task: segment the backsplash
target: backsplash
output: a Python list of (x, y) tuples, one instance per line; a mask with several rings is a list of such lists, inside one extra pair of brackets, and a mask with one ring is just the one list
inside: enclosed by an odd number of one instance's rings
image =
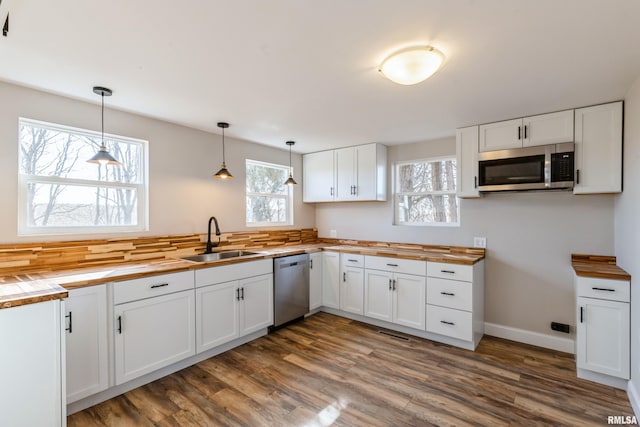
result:
[(319, 242), (337, 245), (360, 246), (378, 248), (388, 248), (396, 250), (402, 250), (425, 251), (431, 252), (454, 253), (466, 254), (485, 255), (485, 249), (481, 248), (477, 248), (453, 246), (447, 246), (427, 245), (404, 243), (385, 242), (348, 239), (326, 238), (321, 238), (317, 240)]
[[(202, 253), (205, 249), (206, 235), (200, 234), (177, 235), (131, 238), (104, 239), (40, 243), (6, 244), (0, 245), (0, 274), (27, 274), (31, 272), (53, 271), (83, 267), (92, 267), (113, 264), (131, 263), (182, 257)], [(317, 242), (317, 229), (308, 229), (282, 230), (260, 230), (245, 232), (222, 233), (219, 247), (226, 249), (255, 249)]]

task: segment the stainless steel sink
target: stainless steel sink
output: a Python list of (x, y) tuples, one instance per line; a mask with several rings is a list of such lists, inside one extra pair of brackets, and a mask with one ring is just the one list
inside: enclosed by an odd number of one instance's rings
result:
[(192, 256), (183, 257), (180, 259), (194, 262), (207, 262), (219, 260), (224, 259), (255, 255), (259, 253), (255, 252), (245, 251), (239, 250), (232, 251), (217, 252), (205, 254), (201, 254)]

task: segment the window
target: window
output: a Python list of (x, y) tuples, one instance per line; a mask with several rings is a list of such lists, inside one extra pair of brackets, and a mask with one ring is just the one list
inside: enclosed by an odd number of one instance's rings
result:
[(289, 186), (284, 185), (289, 173), (289, 167), (261, 162), (246, 159), (246, 226), (281, 225), (293, 225), (292, 200), (292, 192)]
[(394, 199), (396, 224), (403, 225), (459, 225), (459, 211), (458, 200), (456, 196), (456, 158), (435, 158), (418, 161), (399, 163), (395, 165), (395, 194)]
[(19, 235), (139, 231), (147, 229), (147, 141), (105, 135), (105, 143), (109, 152), (121, 162), (122, 166), (97, 165), (85, 162), (96, 153), (101, 144), (101, 133), (21, 118), (19, 122)]

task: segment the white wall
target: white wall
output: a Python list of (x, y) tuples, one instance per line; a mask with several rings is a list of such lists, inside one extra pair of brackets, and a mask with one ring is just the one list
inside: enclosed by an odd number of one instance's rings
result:
[[(575, 326), (574, 299), (570, 253), (606, 254), (612, 256), (614, 249), (613, 227), (614, 195), (575, 196), (567, 191), (489, 194), (479, 199), (466, 199), (461, 201), (461, 227), (414, 227), (393, 225), (393, 208), (390, 195), (389, 202), (317, 204), (316, 218), (319, 235), (328, 238), (330, 230), (335, 229), (339, 238), (345, 238), (426, 244), (472, 246), (474, 235), (487, 237), (485, 309), (487, 322), (563, 338), (568, 335), (550, 330), (550, 321), (557, 321)], [(442, 140), (389, 147), (389, 166), (396, 161), (426, 158), (432, 156), (455, 155), (455, 137)]]
[[(105, 132), (149, 140), (149, 185), (150, 231), (135, 235), (156, 235), (206, 232), (207, 220), (212, 214), (218, 218), (222, 231), (240, 231), (249, 229), (245, 226), (245, 158), (287, 165), (290, 158), (284, 141), (288, 138), (283, 134), (283, 149), (278, 149), (225, 136), (227, 166), (235, 178), (230, 181), (217, 180), (211, 177), (220, 167), (222, 153), (221, 136), (133, 114), (106, 108), (105, 114)], [(0, 193), (2, 197), (2, 208), (0, 212), (0, 243), (56, 240), (98, 237), (128, 236), (124, 233), (87, 236), (17, 237), (17, 218), (18, 116), (93, 130), (100, 131), (100, 109), (98, 96), (95, 105), (6, 83), (0, 82)], [(314, 206), (302, 204), (302, 186), (295, 186), (294, 228), (314, 227), (315, 223)], [(296, 178), (301, 176), (301, 156), (294, 153), (292, 161)], [(231, 127), (226, 135), (232, 134), (233, 117), (212, 117), (211, 121), (229, 120)], [(114, 98), (118, 93), (115, 87)]]
[[(640, 279), (640, 227), (638, 223), (640, 219), (640, 76), (625, 97), (624, 114), (624, 121), (623, 192), (616, 198), (615, 209), (615, 252), (618, 264), (632, 276), (631, 297), (631, 381), (635, 390), (640, 390), (640, 326), (640, 291), (637, 286)], [(640, 406), (635, 406), (636, 411), (640, 410)], [(640, 404), (640, 401), (635, 401), (636, 405)]]

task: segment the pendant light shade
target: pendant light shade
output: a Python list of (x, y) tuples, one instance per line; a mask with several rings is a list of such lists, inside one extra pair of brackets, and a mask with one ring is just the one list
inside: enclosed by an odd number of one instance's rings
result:
[(384, 60), (380, 65), (378, 71), (386, 78), (396, 83), (403, 85), (413, 85), (424, 81), (436, 72), (444, 62), (444, 55), (438, 50), (430, 46), (422, 46), (403, 49), (393, 53)]
[(225, 122), (217, 122), (217, 126), (222, 129), (222, 136), (223, 158), (221, 168), (214, 176), (215, 178), (222, 179), (229, 179), (234, 178), (227, 169), (225, 161), (225, 148), (224, 129), (228, 128), (229, 124)]
[(286, 143), (289, 147), (289, 176), (287, 180), (285, 181), (284, 185), (293, 186), (293, 185), (297, 185), (297, 183), (293, 178), (292, 174), (291, 159), (291, 150), (292, 146), (296, 143), (293, 141), (287, 141)]
[(87, 162), (96, 164), (105, 165), (112, 165), (119, 166), (122, 164), (118, 161), (107, 151), (104, 140), (104, 96), (112, 96), (112, 91), (108, 88), (96, 86), (97, 87), (93, 87), (93, 92), (101, 96), (101, 145), (98, 152), (91, 158)]

